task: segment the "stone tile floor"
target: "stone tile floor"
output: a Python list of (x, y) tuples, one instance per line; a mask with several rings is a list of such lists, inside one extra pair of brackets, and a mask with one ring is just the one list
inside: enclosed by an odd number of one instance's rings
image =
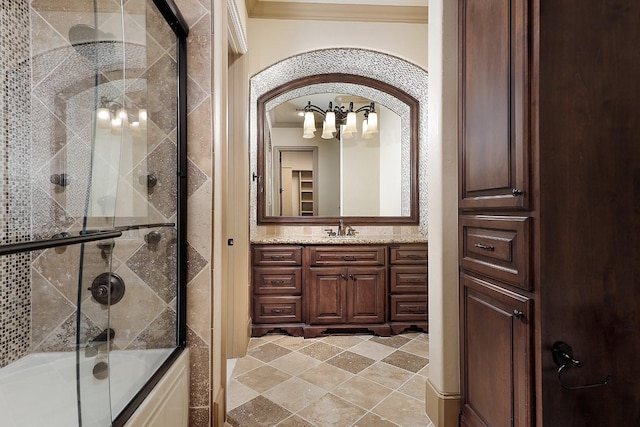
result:
[(250, 340), (248, 354), (237, 361), (229, 382), (227, 422), (234, 427), (274, 426), (283, 427), (330, 427), (334, 426), (387, 427), (422, 427), (433, 426), (424, 411), (426, 371), (428, 363), (429, 343), (427, 333), (411, 332), (390, 337), (378, 337), (370, 335), (340, 335), (309, 339), (278, 335), (268, 335)]

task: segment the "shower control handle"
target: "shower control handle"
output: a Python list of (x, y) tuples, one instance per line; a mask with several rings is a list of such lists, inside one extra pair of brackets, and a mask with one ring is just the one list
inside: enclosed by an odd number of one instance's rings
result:
[(146, 186), (148, 189), (152, 189), (156, 186), (158, 182), (158, 177), (154, 174), (146, 174), (148, 175), (143, 175), (139, 177), (139, 181), (140, 185)]
[(162, 235), (157, 231), (152, 231), (148, 233), (144, 236), (144, 238), (145, 242), (150, 245), (157, 245), (160, 241), (162, 237)]
[(70, 183), (70, 176), (64, 173), (60, 173), (62, 174), (52, 174), (50, 177), (50, 183), (57, 185), (61, 187), (65, 187), (69, 185)]

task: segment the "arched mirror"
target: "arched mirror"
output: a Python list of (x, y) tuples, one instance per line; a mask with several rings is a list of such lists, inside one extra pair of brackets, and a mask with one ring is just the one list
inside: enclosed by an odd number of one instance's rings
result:
[(334, 223), (343, 218), (351, 224), (419, 224), (417, 171), (418, 157), (418, 101), (406, 93), (386, 83), (366, 77), (346, 74), (323, 74), (301, 78), (282, 85), (262, 95), (257, 102), (257, 167), (258, 171), (257, 218), (259, 224), (317, 224)]

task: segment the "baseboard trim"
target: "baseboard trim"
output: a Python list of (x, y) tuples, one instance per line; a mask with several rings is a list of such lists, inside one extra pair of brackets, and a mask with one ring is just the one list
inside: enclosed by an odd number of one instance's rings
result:
[(443, 394), (436, 390), (432, 383), (427, 378), (426, 385), (426, 397), (425, 402), (427, 415), (436, 427), (458, 427), (460, 408), (461, 410), (461, 397), (459, 393), (451, 394)]

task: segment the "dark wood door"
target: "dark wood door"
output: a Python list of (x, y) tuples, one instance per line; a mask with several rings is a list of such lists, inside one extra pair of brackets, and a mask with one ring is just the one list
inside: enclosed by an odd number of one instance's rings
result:
[(485, 427), (529, 427), (531, 422), (532, 383), (533, 379), (532, 370), (531, 340), (532, 328), (530, 321), (531, 303), (528, 298), (504, 289), (492, 283), (466, 274), (461, 274), (461, 349), (463, 409), (461, 417), (462, 426)]
[(309, 324), (339, 324), (347, 322), (347, 269), (343, 267), (321, 267), (321, 268), (309, 268), (308, 305)]
[(347, 274), (348, 278), (347, 285), (349, 306), (348, 323), (382, 323), (385, 319), (385, 311), (386, 289), (385, 273), (386, 271), (384, 267), (353, 267), (348, 269)]
[(463, 209), (527, 209), (529, 197), (528, 178), (529, 115), (528, 66), (528, 0), (459, 0), (460, 30), (460, 111), (459, 132), (460, 150), (459, 161), (460, 177), (459, 206)]

